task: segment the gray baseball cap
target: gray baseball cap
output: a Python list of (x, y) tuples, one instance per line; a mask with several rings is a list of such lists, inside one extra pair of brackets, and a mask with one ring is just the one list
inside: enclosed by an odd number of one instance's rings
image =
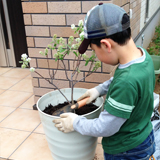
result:
[(90, 43), (91, 39), (101, 38), (102, 37), (106, 37), (122, 31), (125, 30), (130, 27), (130, 23), (129, 19), (125, 24), (122, 24), (122, 21), (124, 14), (127, 14), (124, 9), (116, 5), (109, 3), (105, 3), (107, 4), (100, 3), (100, 4), (93, 7), (92, 9), (88, 11), (86, 16), (84, 20), (84, 38), (85, 38), (78, 49), (79, 53), (83, 54), (87, 50), (88, 46)]

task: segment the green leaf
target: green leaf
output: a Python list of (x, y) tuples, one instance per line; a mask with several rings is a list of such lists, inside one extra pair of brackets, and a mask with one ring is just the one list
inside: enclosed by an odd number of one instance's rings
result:
[(24, 61), (23, 63), (26, 65), (28, 65), (28, 62)]
[(67, 50), (66, 53), (68, 56), (70, 52), (70, 50)]
[(56, 42), (58, 45), (60, 43), (59, 39), (57, 39)]
[(93, 73), (96, 69), (96, 68), (95, 66), (92, 71)]
[(65, 51), (67, 49), (61, 48), (60, 47), (60, 51), (59, 49), (60, 53), (61, 53)]
[(85, 66), (87, 66), (89, 62), (88, 59), (85, 64)]
[(66, 46), (71, 50), (71, 46), (69, 45)]
[(82, 72), (78, 69), (80, 68), (77, 68), (77, 72), (79, 73)]
[(76, 56), (77, 57), (79, 56), (77, 54), (74, 50), (73, 52)]
[(93, 62), (96, 57), (93, 55), (89, 58), (90, 59), (88, 60)]
[(45, 51), (45, 55), (49, 54), (48, 53), (48, 48), (46, 48)]
[(80, 30), (80, 26), (79, 28), (78, 26), (76, 31), (78, 32)]

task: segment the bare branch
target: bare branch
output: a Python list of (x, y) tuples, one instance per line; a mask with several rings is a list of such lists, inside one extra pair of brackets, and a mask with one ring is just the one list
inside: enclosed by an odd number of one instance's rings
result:
[(79, 80), (74, 83), (73, 86), (74, 88), (75, 84), (76, 84), (84, 79), (89, 76), (93, 73), (97, 71), (97, 68), (94, 72), (90, 72), (90, 74), (88, 71), (88, 74), (86, 76)]
[(58, 90), (64, 97), (70, 105), (71, 105), (71, 104), (67, 98), (66, 97), (56, 85), (51, 82), (47, 79), (37, 72), (35, 70), (35, 74), (36, 72), (37, 74), (48, 82), (55, 87), (57, 88), (55, 89), (59, 89)]
[(49, 71), (48, 69), (50, 77), (52, 80), (53, 78), (53, 73), (51, 73), (50, 67), (49, 63), (48, 54), (46, 55), (47, 59), (48, 67)]
[(79, 72), (76, 73), (75, 81), (76, 81), (79, 74)]
[[(79, 55), (78, 58), (76, 66), (77, 67), (73, 70), (75, 71), (71, 73), (73, 73), (72, 77), (73, 75), (73, 78), (76, 73), (77, 72), (79, 71), (77, 71), (80, 65), (81, 60), (80, 62), (81, 59), (81, 55)], [(76, 80), (76, 79), (75, 78), (75, 80)]]
[(59, 60), (58, 59), (57, 66), (56, 70), (54, 74), (54, 79), (57, 72), (59, 64)]
[(76, 60), (76, 56), (75, 54), (75, 58), (73, 62), (73, 71), (74, 73), (74, 68)]
[(71, 72), (71, 96), (72, 104), (74, 104), (73, 97), (73, 91), (74, 87), (73, 82), (73, 77)]
[(68, 77), (67, 69), (66, 68), (65, 64), (63, 60), (60, 61), (63, 63), (63, 64), (65, 72), (66, 78), (70, 81), (71, 81)]
[(92, 68), (94, 62), (92, 61), (88, 72), (90, 72)]

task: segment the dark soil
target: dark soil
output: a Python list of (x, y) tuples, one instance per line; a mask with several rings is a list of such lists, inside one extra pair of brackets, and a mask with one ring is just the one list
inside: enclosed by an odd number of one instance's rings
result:
[[(75, 110), (75, 113), (78, 115), (83, 115), (91, 112), (97, 109), (98, 107), (95, 105), (91, 103), (92, 104), (88, 104), (80, 108)], [(65, 103), (61, 103), (55, 106), (51, 105), (50, 103), (47, 108), (46, 106), (45, 109), (42, 111), (45, 113), (51, 115), (57, 110), (64, 107), (64, 106), (68, 105), (68, 102), (63, 102)], [(75, 102), (76, 104), (76, 101)]]

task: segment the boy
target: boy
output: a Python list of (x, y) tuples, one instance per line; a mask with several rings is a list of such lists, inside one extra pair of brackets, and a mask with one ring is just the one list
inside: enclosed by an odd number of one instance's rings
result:
[(99, 60), (105, 63), (113, 65), (119, 64), (116, 70), (113, 78), (94, 88), (90, 89), (77, 100), (82, 99), (86, 97), (90, 97), (87, 103), (90, 103), (98, 97), (107, 94), (104, 106), (104, 111), (100, 114), (99, 118), (88, 120), (85, 117), (79, 116), (73, 113), (68, 113), (62, 114), (60, 119), (54, 120), (55, 126), (61, 131), (67, 133), (75, 130), (83, 135), (88, 135), (98, 137), (103, 137), (102, 142), (105, 160), (148, 160), (155, 150), (154, 136), (153, 135), (152, 126), (150, 119), (153, 109), (153, 92), (155, 84), (155, 80), (153, 64), (151, 59), (147, 52), (141, 47), (136, 47), (132, 38), (131, 37), (130, 21), (128, 16), (122, 8), (113, 4), (106, 4), (100, 3), (100, 4), (92, 8), (87, 14), (85, 18), (84, 27), (85, 38), (84, 40), (79, 48), (79, 51), (82, 55), (90, 45), (95, 52)]

